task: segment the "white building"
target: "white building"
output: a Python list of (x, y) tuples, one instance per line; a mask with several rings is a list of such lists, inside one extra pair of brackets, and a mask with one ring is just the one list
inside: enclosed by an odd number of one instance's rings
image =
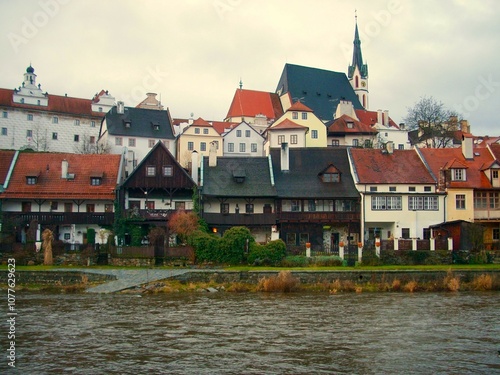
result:
[(241, 123), (229, 129), (229, 130), (222, 134), (223, 138), (223, 150), (224, 156), (248, 156), (252, 157), (257, 156), (264, 156), (264, 142), (265, 138), (256, 130), (246, 122), (241, 122)]

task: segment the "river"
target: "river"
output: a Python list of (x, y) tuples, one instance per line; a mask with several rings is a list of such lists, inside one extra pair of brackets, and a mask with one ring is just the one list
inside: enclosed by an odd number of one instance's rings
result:
[[(5, 357), (0, 364), (0, 373), (39, 374), (290, 374), (488, 374), (500, 373), (500, 292), (468, 293), (394, 293), (328, 294), (202, 293), (177, 293), (150, 295), (114, 294), (61, 294), (18, 292), (16, 304), (16, 371), (9, 371)], [(4, 328), (1, 341), (5, 354), (7, 334)], [(2, 306), (3, 317), (7, 315), (6, 308)]]

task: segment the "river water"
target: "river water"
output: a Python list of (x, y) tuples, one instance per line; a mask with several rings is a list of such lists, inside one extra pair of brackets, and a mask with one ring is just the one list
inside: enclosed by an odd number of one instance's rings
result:
[[(196, 293), (146, 295), (118, 294), (107, 295), (85, 294), (61, 294), (18, 292), (16, 304), (18, 314), (16, 324), (16, 372), (8, 371), (5, 356), (0, 365), (0, 373), (39, 374), (308, 374), (500, 374), (500, 323), (500, 293), (394, 293), (328, 294)], [(5, 328), (1, 340), (4, 353), (7, 336)], [(2, 305), (3, 316), (8, 315)]]

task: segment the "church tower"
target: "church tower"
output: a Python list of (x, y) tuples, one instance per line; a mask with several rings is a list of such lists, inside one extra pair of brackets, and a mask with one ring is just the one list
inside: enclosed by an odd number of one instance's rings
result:
[(353, 51), (353, 55), (352, 64), (348, 68), (348, 78), (355, 92), (364, 108), (368, 110), (368, 69), (367, 64), (363, 64), (362, 54), (361, 49), (361, 42), (359, 38), (358, 28), (357, 23), (357, 14), (355, 17), (355, 35), (353, 43), (354, 46)]
[(42, 92), (40, 84), (36, 85), (36, 78), (37, 76), (34, 72), (34, 68), (30, 65), (26, 70), (22, 84), (18, 89), (14, 89), (13, 94), (13, 100), (15, 103), (36, 105), (39, 106), (48, 106), (48, 94)]

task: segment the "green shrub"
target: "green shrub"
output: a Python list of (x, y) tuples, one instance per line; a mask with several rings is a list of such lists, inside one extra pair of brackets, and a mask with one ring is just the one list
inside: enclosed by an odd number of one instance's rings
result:
[(291, 255), (293, 256), (288, 256), (284, 258), (281, 262), (282, 267), (307, 267), (311, 262), (311, 258), (305, 257), (306, 256), (295, 255)]
[(250, 248), (255, 241), (248, 228), (239, 226), (237, 227), (233, 227), (225, 232), (220, 242), (220, 250), (218, 260), (220, 263), (233, 264), (239, 264), (243, 262)]
[(216, 236), (201, 231), (197, 231), (188, 238), (188, 243), (193, 247), (195, 252), (196, 260), (202, 262), (218, 262), (218, 253), (219, 243), (220, 239)]
[(344, 264), (344, 260), (338, 256), (317, 256), (313, 258), (312, 259), (312, 263), (316, 266), (330, 267), (335, 266), (343, 266)]
[(382, 261), (381, 260), (376, 254), (375, 250), (370, 249), (368, 250), (364, 250), (362, 254), (362, 264), (364, 265), (373, 266), (377, 266), (382, 265)]
[(281, 240), (274, 240), (276, 241), (271, 241), (265, 245), (261, 245), (254, 242), (250, 247), (250, 251), (247, 260), (249, 264), (260, 265), (275, 265), (279, 263), (286, 255), (286, 247), (285, 243)]

